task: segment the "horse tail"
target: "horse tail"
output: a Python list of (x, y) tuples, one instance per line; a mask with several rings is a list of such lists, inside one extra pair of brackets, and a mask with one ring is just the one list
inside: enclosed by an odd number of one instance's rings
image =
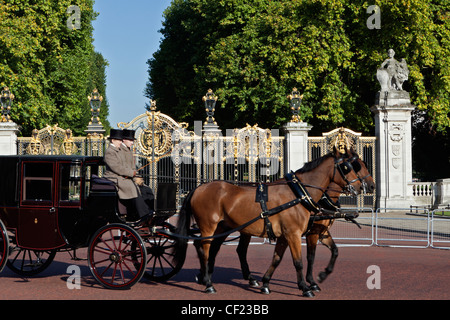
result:
[(178, 262), (184, 261), (185, 257), (186, 257), (187, 247), (190, 225), (192, 213), (191, 206), (190, 202), (195, 190), (194, 188), (188, 195), (185, 199), (178, 215), (178, 219), (176, 231), (177, 235), (179, 235), (178, 240), (176, 244), (174, 260)]

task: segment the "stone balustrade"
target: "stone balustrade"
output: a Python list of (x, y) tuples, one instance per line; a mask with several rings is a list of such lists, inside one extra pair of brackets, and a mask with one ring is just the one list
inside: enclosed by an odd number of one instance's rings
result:
[(408, 184), (412, 202), (411, 205), (416, 206), (428, 206), (433, 208), (437, 208), (450, 205), (450, 179), (439, 179), (435, 182), (413, 182)]

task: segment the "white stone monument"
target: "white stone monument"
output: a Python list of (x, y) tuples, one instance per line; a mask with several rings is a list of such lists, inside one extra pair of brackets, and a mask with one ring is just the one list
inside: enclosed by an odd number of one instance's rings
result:
[(376, 177), (377, 195), (377, 208), (409, 208), (412, 195), (409, 194), (408, 183), (412, 182), (412, 163), (411, 112), (416, 107), (411, 104), (409, 93), (402, 89), (403, 82), (408, 79), (409, 71), (404, 58), (399, 63), (394, 57), (395, 51), (389, 48), (388, 57), (377, 71), (377, 78), (382, 88), (376, 95), (375, 104), (371, 109), (375, 116), (375, 132), (377, 139), (377, 173)]

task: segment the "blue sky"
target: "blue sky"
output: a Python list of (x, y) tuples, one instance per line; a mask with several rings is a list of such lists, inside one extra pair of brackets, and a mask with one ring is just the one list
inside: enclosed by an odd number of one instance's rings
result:
[(146, 62), (159, 47), (161, 35), (158, 31), (162, 28), (163, 12), (170, 4), (172, 0), (95, 0), (94, 10), (100, 14), (93, 23), (94, 31), (93, 35), (95, 50), (101, 53), (109, 64), (107, 68), (107, 90), (106, 94), (109, 104), (109, 119), (111, 126), (115, 128), (118, 122), (129, 122), (137, 116), (145, 112), (145, 103), (150, 102), (143, 94), (148, 78), (148, 67)]

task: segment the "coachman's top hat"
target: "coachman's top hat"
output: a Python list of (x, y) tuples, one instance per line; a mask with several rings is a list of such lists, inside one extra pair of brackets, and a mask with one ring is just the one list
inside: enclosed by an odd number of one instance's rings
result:
[(110, 134), (108, 138), (108, 139), (112, 140), (111, 139), (123, 140), (123, 134), (122, 130), (118, 129), (110, 129)]
[(135, 140), (135, 131), (133, 130), (127, 129), (123, 129), (122, 131), (123, 135), (123, 139), (128, 140)]

